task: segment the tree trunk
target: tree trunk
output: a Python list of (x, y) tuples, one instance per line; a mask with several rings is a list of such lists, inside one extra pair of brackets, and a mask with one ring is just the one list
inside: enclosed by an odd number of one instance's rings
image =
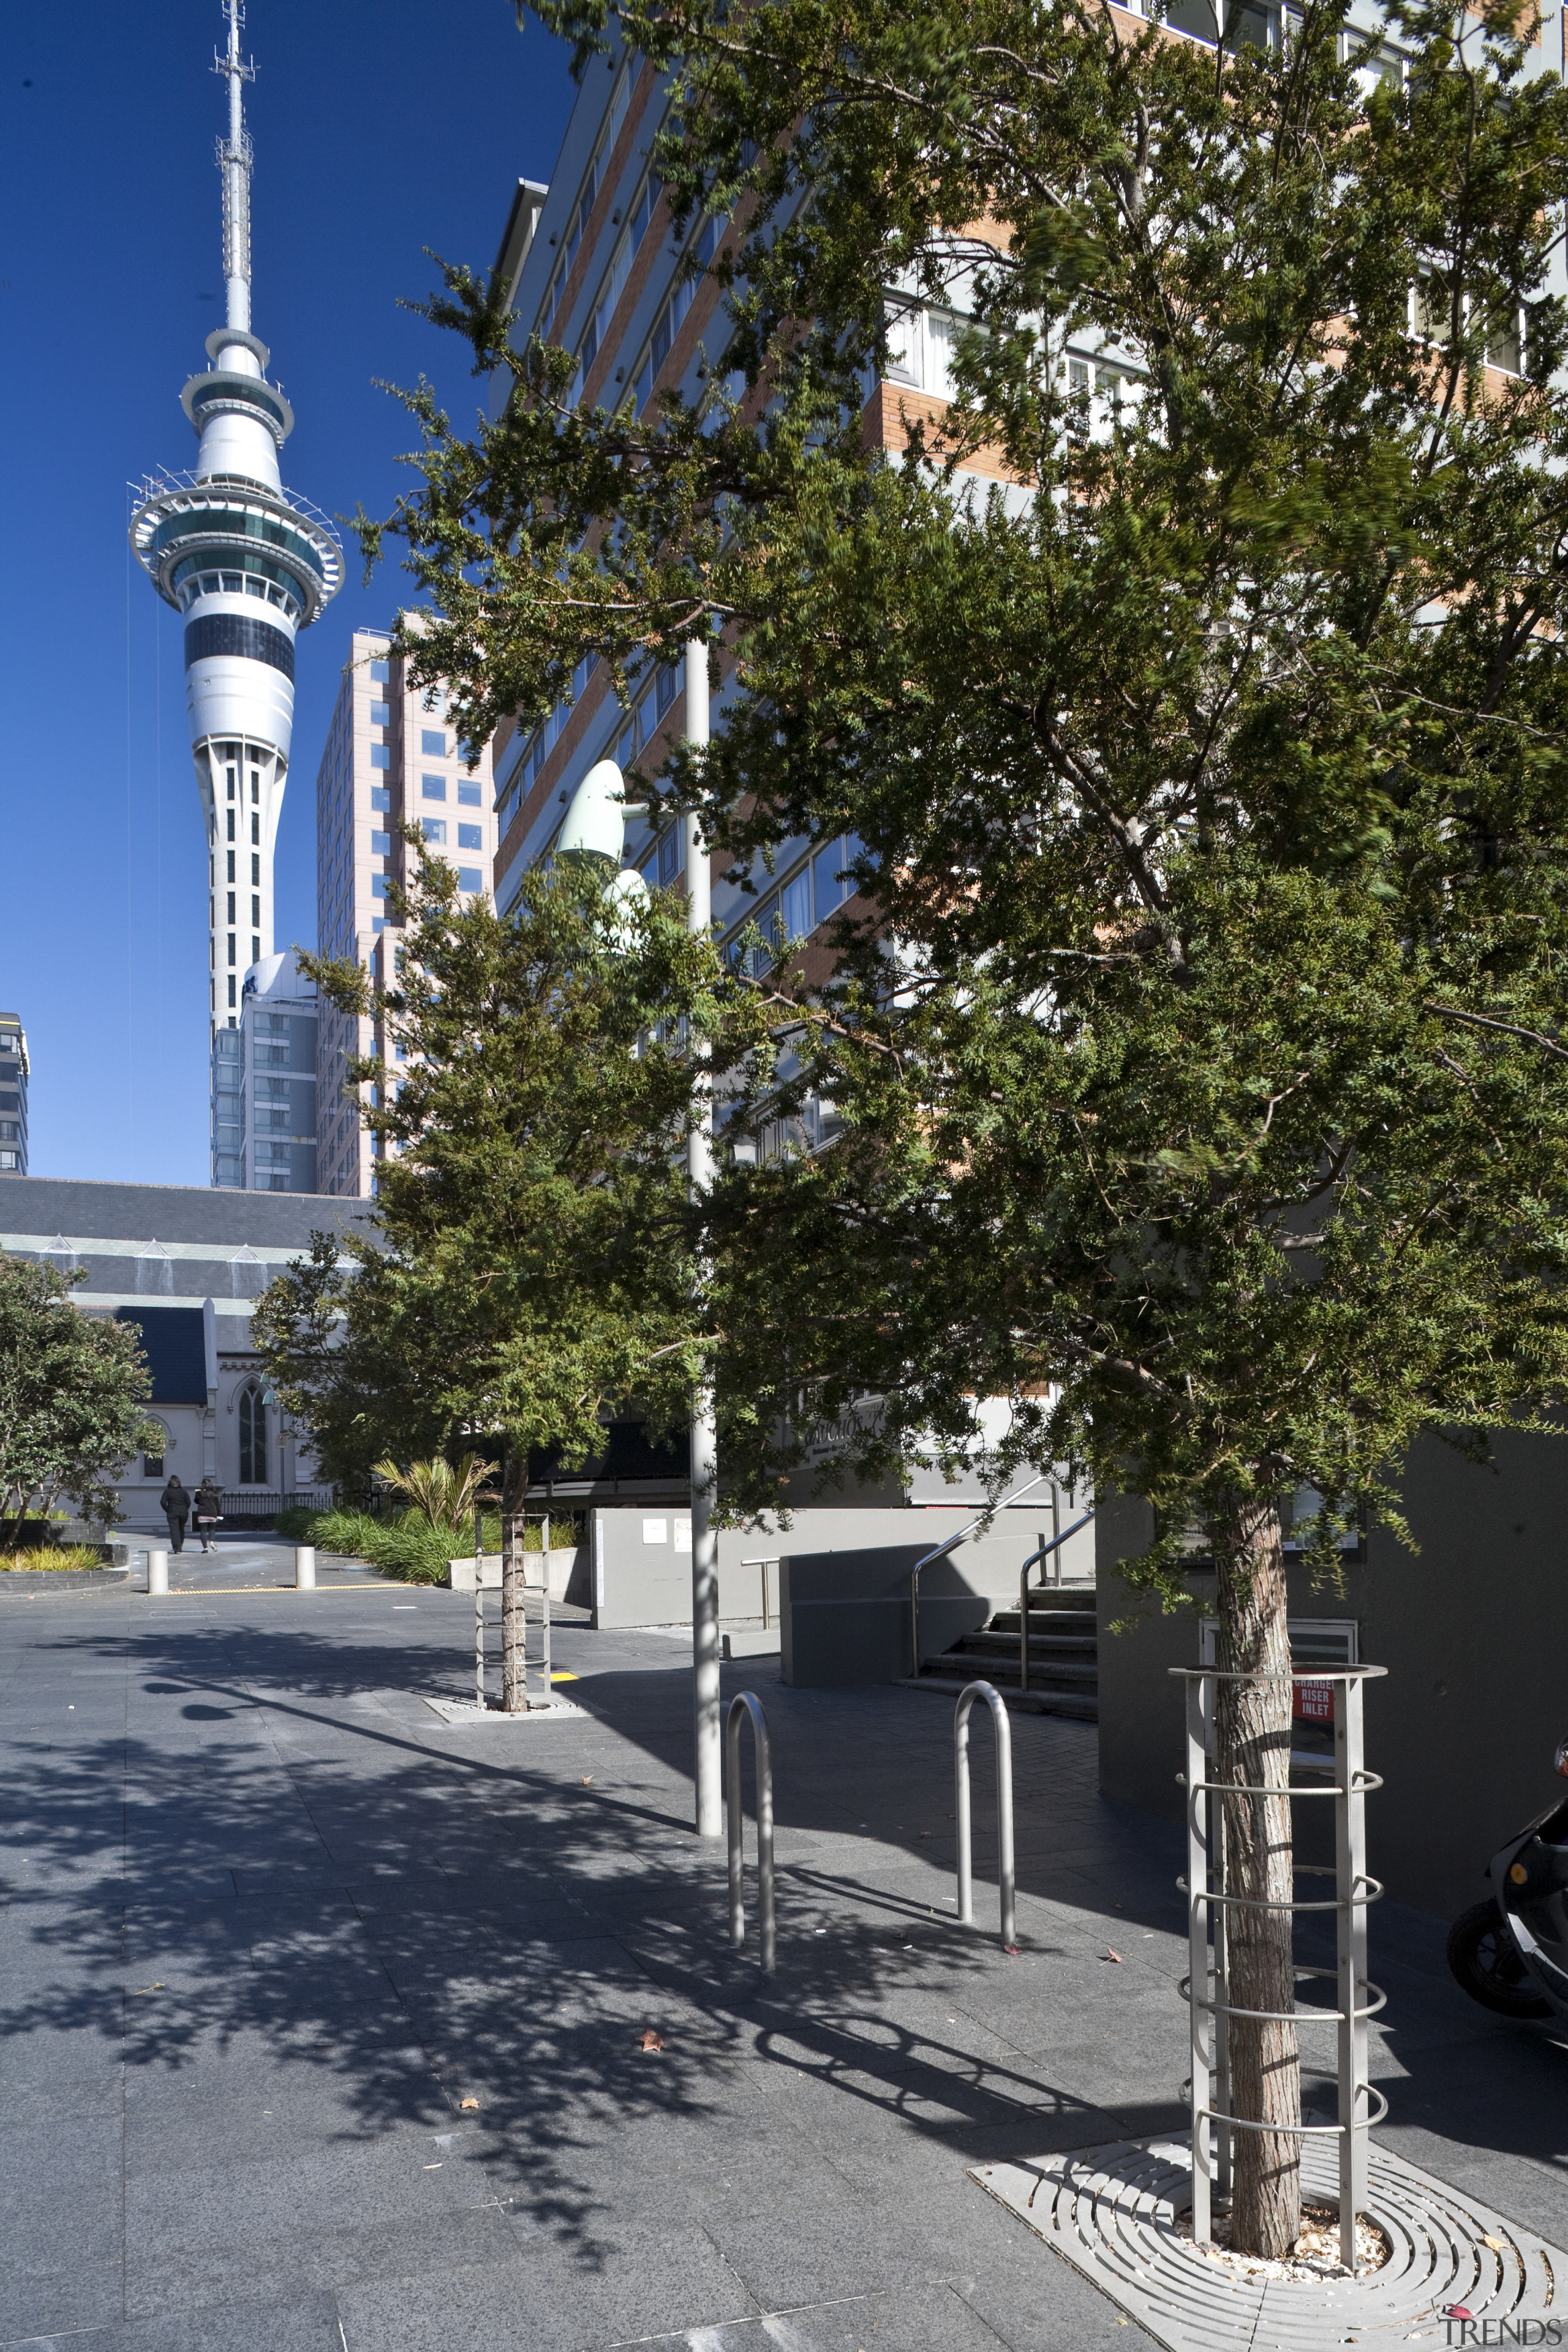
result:
[(503, 1475), (502, 1528), (503, 1709), (508, 1715), (530, 1711), (526, 1680), (526, 1624), (524, 1597), (522, 1526), (527, 1478), (527, 1451), (510, 1451)]
[[(1231, 2112), (1251, 2122), (1285, 2127), (1300, 2122), (1300, 2073), (1294, 2011), (1293, 1918), (1289, 1910), (1247, 1907), (1254, 1904), (1288, 1904), (1294, 1895), (1291, 1810), (1288, 1794), (1292, 1711), (1284, 1562), (1277, 1503), (1241, 1505), (1228, 1525), (1215, 1528), (1220, 1668), (1258, 1678), (1218, 1683), (1215, 1711), (1215, 1780), (1279, 1792), (1259, 1797), (1227, 1792), (1220, 1799), (1225, 1830), (1226, 1891), (1247, 1901), (1226, 1906), (1227, 2000), (1236, 2009), (1285, 2013), (1270, 2019), (1230, 2018)], [(1238, 2129), (1232, 2135), (1232, 2245), (1258, 2258), (1280, 2259), (1292, 2249), (1300, 2231), (1300, 2139), (1285, 2129)]]

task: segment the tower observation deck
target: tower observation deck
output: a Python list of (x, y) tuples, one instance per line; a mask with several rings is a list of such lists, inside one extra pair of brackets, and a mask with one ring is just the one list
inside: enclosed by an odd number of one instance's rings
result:
[(282, 487), (278, 452), (293, 425), (293, 413), (280, 388), (267, 380), (269, 350), (251, 332), (249, 214), (252, 149), (243, 119), (243, 86), (255, 71), (240, 56), (243, 0), (223, 0), (229, 40), (214, 67), (228, 82), (228, 131), (216, 149), (222, 175), (226, 323), (205, 339), (209, 369), (188, 379), (181, 402), (200, 445), (193, 473), (159, 475), (140, 486), (131, 532), (135, 551), (163, 599), (185, 616), (184, 653), (191, 740), (209, 853), (211, 1029), (236, 1025), (246, 970), (273, 952), (273, 853), (291, 747), (295, 641), (342, 583), (341, 541), (324, 516)]

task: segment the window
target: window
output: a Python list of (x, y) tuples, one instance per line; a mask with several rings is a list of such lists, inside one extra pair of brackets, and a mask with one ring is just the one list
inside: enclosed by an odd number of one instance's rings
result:
[(447, 781), (439, 775), (424, 774), (421, 778), (421, 792), (423, 799), (445, 803), (447, 796)]
[(241, 1391), (238, 1402), (239, 1437), (239, 1476), (242, 1485), (265, 1486), (268, 1478), (268, 1440), (267, 1408), (262, 1392), (255, 1381), (251, 1381)]
[(259, 845), (259, 815), (254, 813), (251, 821), (251, 839), (253, 844)]
[(384, 658), (373, 658), (369, 665), (369, 676), (374, 682), (382, 683), (388, 683), (390, 674), (389, 662)]
[(226, 894), (227, 900), (226, 910), (226, 919), (229, 924), (233, 924), (236, 920), (236, 894), (233, 890)]
[(232, 807), (227, 810), (227, 820), (226, 839), (232, 843), (236, 838), (235, 812)]
[(656, 681), (655, 697), (656, 715), (661, 719), (674, 701), (677, 691), (677, 672), (671, 665), (660, 668)]
[(443, 757), (447, 755), (447, 741), (444, 730), (422, 730), (421, 738), (421, 752), (423, 756)]
[[(458, 830), (458, 845), (460, 849), (481, 851), (483, 847), (482, 827), (479, 825), (459, 824)], [(426, 828), (434, 821), (426, 819)]]
[(370, 836), (370, 846), (373, 855), (391, 855), (391, 836), (388, 831), (372, 830)]
[[(428, 842), (445, 846), (447, 840), (447, 821), (426, 815), (421, 821), (424, 838)], [(468, 828), (461, 828), (466, 833)]]
[(843, 841), (835, 841), (813, 859), (813, 868), (816, 916), (819, 922), (837, 908), (845, 900), (853, 886), (839, 880), (839, 873), (846, 861), (846, 850)]
[[(1173, 0), (1164, 14), (1168, 26), (1208, 44), (1236, 49), (1247, 45), (1267, 50), (1270, 45), (1270, 15), (1265, 7), (1248, 4), (1248, 0)], [(1222, 40), (1216, 9), (1223, 15), (1224, 29)]]
[(373, 897), (383, 900), (387, 897), (389, 887), (388, 878), (383, 875), (372, 877), (371, 887)]
[(784, 886), (780, 897), (781, 929), (784, 940), (793, 941), (805, 939), (812, 929), (810, 879), (809, 867), (804, 867)]
[(378, 813), (389, 814), (391, 802), (390, 792), (387, 787), (373, 786), (370, 791), (369, 798), (372, 810)]
[(457, 790), (458, 801), (461, 806), (480, 807), (483, 803), (482, 789), (478, 783), (459, 782)]
[(389, 727), (391, 722), (390, 706), (384, 701), (373, 700), (369, 708), (369, 722), (372, 726)]
[(226, 869), (226, 880), (232, 884), (236, 878), (236, 857), (235, 853), (232, 849), (227, 852)]
[[(227, 963), (232, 968), (236, 963), (236, 936), (231, 931), (227, 936)], [(230, 1004), (234, 1004), (234, 982), (231, 977), (229, 986), (230, 990), (229, 998)]]
[(150, 1479), (162, 1480), (165, 1475), (165, 1458), (163, 1450), (155, 1453), (150, 1452), (142, 1455), (142, 1475)]
[(647, 228), (663, 185), (657, 173), (650, 172), (644, 183), (632, 215), (630, 225), (630, 239), (632, 250), (636, 252)]
[(458, 871), (458, 887), (465, 892), (475, 893), (482, 891), (484, 885), (482, 870), (476, 867), (461, 867)]
[(384, 744), (372, 744), (370, 751), (371, 766), (374, 769), (385, 770), (390, 768), (390, 748)]
[(660, 887), (669, 885), (683, 869), (684, 860), (683, 826), (678, 824), (666, 831), (659, 840), (658, 854), (658, 876)]

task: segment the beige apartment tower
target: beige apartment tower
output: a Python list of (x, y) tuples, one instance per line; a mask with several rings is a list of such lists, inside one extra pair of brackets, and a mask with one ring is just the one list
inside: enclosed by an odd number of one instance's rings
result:
[[(402, 827), (412, 824), (456, 870), (464, 894), (489, 898), (496, 838), (489, 748), (470, 772), (440, 690), (413, 690), (384, 632), (354, 631), (317, 781), (318, 939), (321, 954), (378, 969), (388, 949), (388, 889), (405, 871)], [(318, 1186), (324, 1195), (365, 1196), (376, 1189), (372, 1140), (362, 1125), (360, 1092), (350, 1093), (345, 1075), (351, 1059), (373, 1049), (373, 1025), (321, 1003), (317, 1043)]]

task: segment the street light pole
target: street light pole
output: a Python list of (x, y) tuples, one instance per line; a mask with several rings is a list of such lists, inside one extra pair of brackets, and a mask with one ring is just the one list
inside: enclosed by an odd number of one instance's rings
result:
[[(689, 1433), (692, 1570), (696, 1830), (699, 1836), (717, 1840), (722, 1833), (721, 1654), (716, 1532), (710, 1524), (716, 1497), (717, 1450), (713, 1391), (705, 1381), (694, 1395)], [(710, 1184), (713, 1167), (711, 1075), (708, 1043), (693, 1037), (697, 1118), (689, 1140), (689, 1179), (693, 1198), (702, 1198)], [(712, 929), (710, 855), (694, 814), (684, 819), (686, 905), (689, 931), (706, 940)], [(685, 650), (686, 736), (691, 746), (705, 749), (710, 740), (709, 644), (704, 633), (689, 638)]]

